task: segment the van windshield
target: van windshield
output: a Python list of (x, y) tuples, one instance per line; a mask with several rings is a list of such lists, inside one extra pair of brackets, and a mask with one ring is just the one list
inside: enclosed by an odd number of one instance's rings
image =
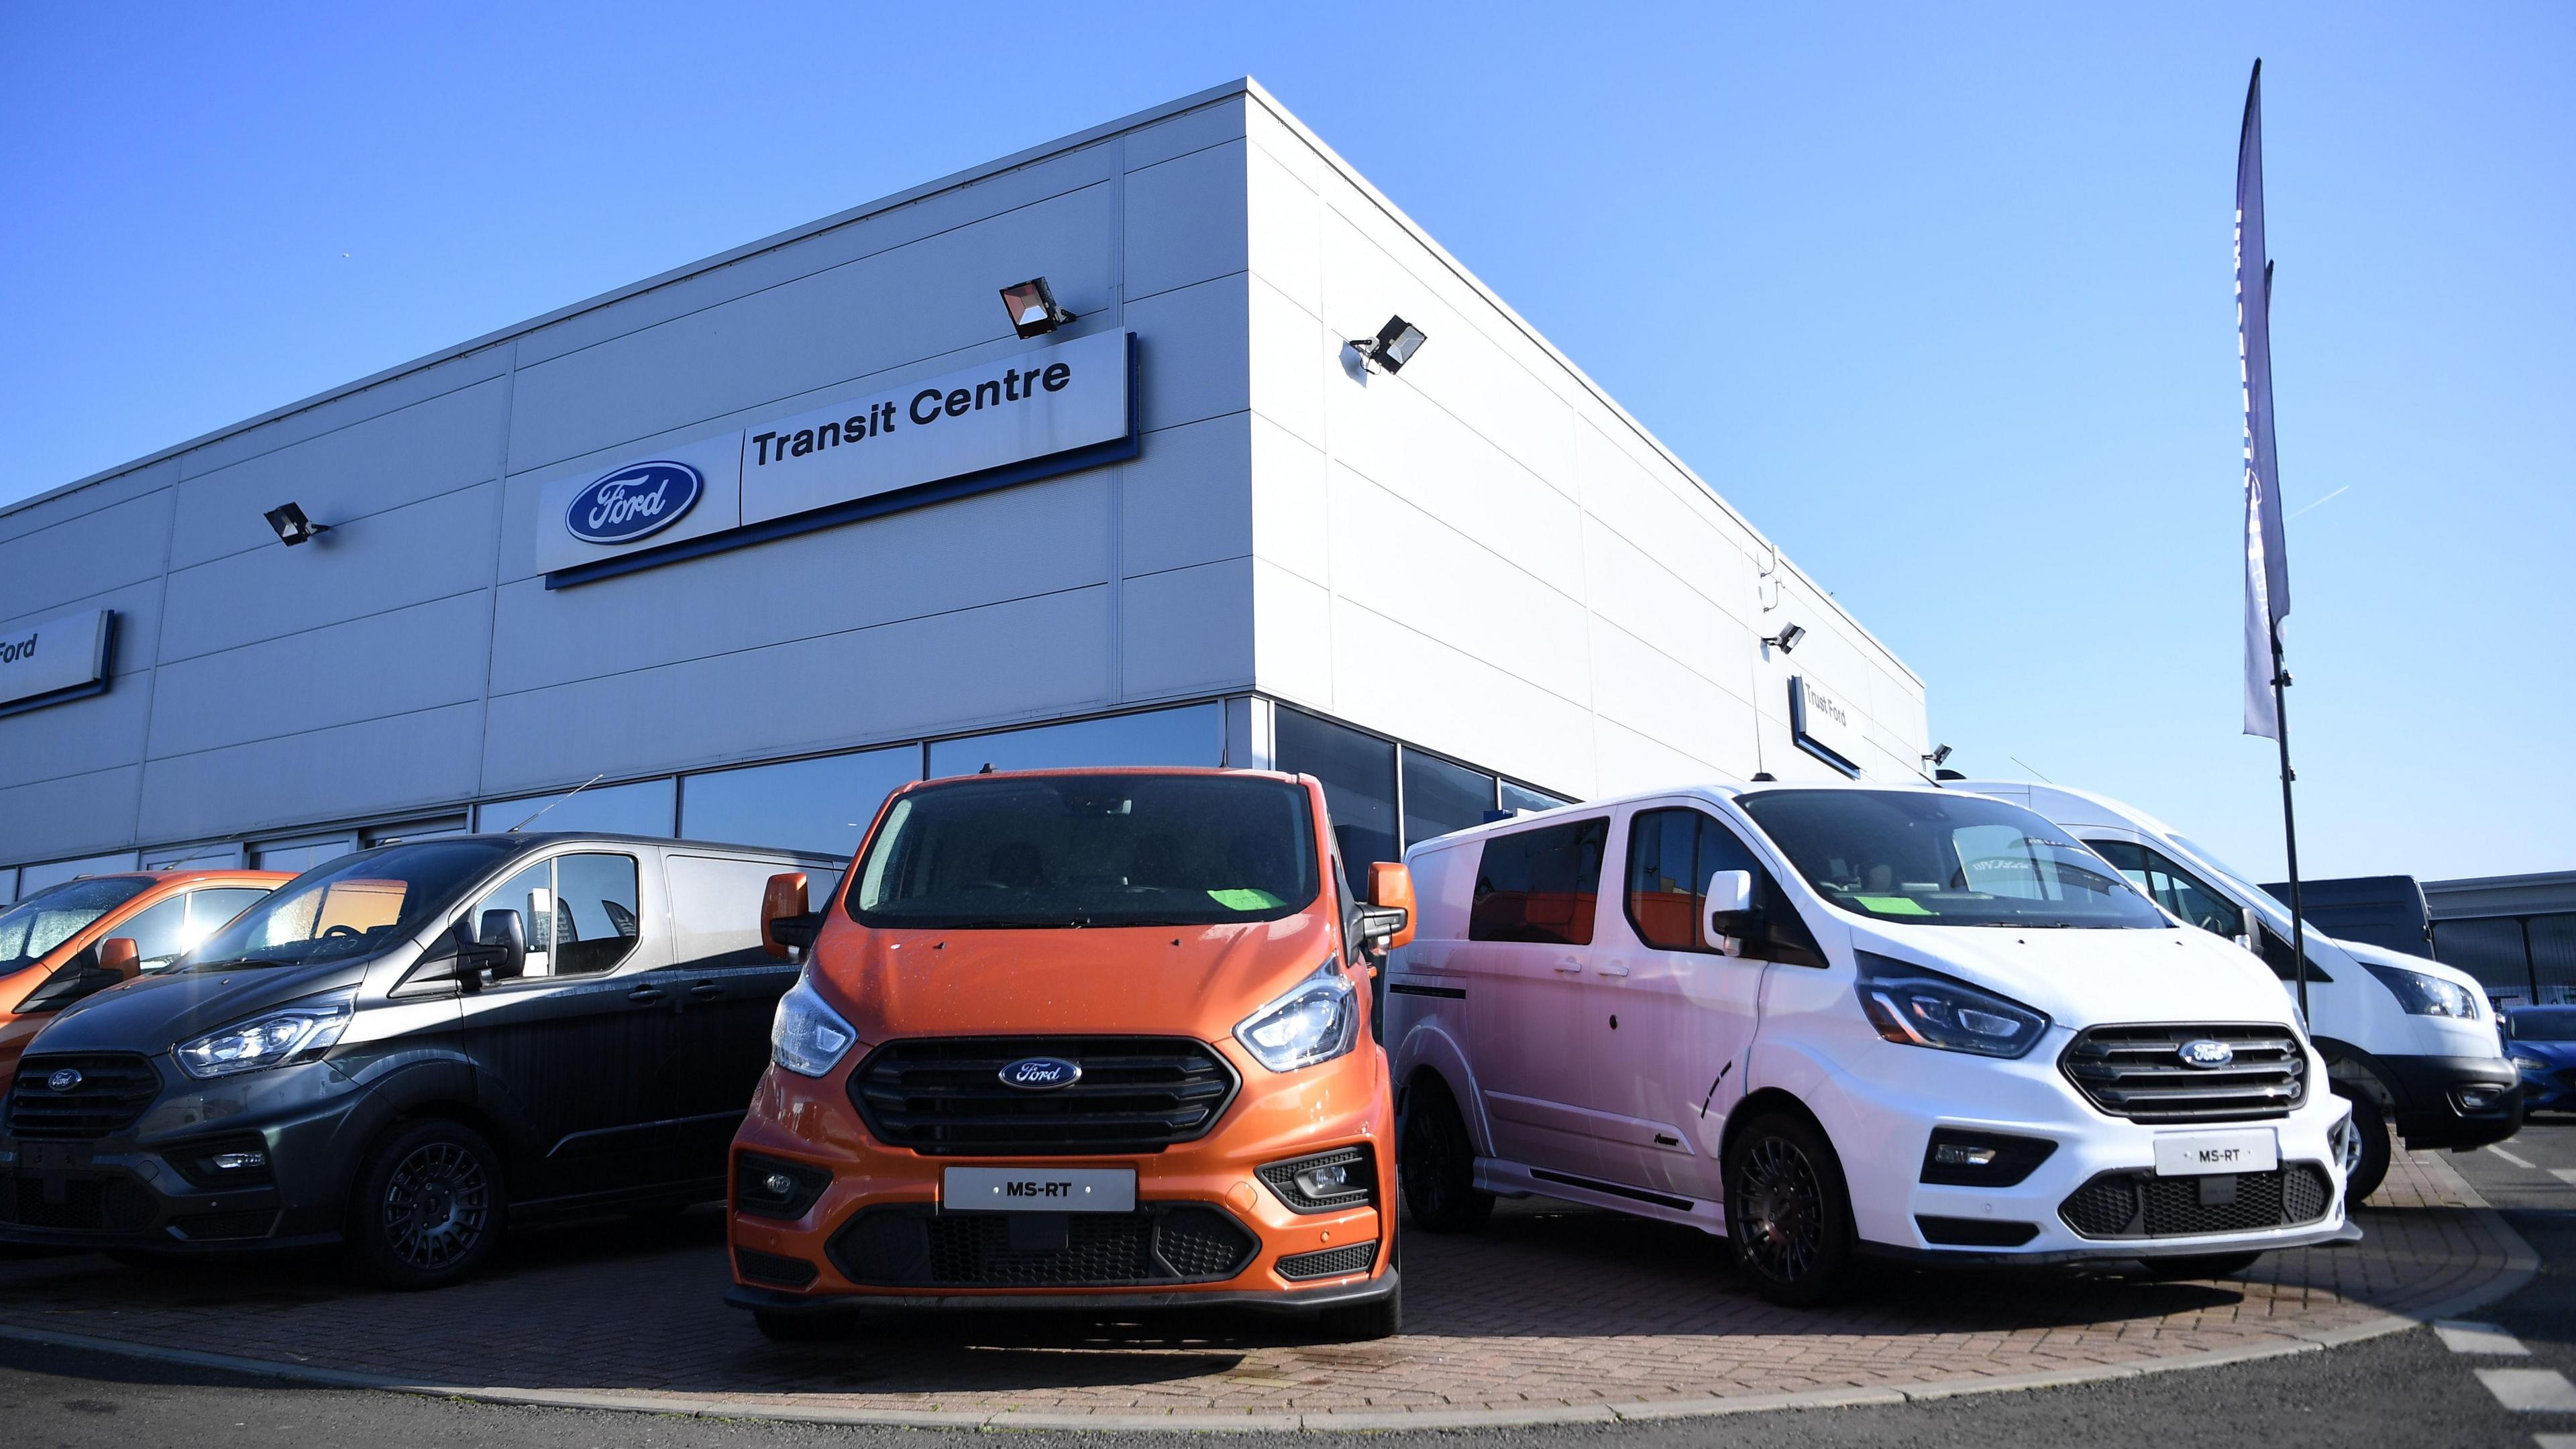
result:
[(367, 956), (413, 934), (518, 849), (523, 842), (467, 838), (389, 846), (337, 858), (291, 880), (203, 942), (173, 969), (182, 970), (298, 965)]
[(1320, 892), (1318, 853), (1307, 792), (1288, 782), (1244, 777), (1101, 774), (974, 778), (922, 788), (898, 798), (866, 846), (848, 902), (853, 918), (873, 927), (944, 929), (1199, 925), (1274, 920), (1305, 910)]
[(1864, 916), (1915, 925), (2095, 928), (2166, 928), (2172, 924), (2147, 897), (2058, 827), (2024, 808), (1982, 797), (1896, 791), (1790, 789), (1749, 793), (1739, 803), (1830, 905)]
[(117, 876), (70, 880), (44, 890), (0, 914), (0, 976), (27, 967), (114, 908), (133, 898), (153, 883), (148, 876)]

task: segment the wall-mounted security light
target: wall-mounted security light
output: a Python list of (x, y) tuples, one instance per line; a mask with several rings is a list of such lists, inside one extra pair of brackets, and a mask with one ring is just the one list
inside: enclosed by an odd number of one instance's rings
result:
[(1058, 326), (1075, 320), (1075, 315), (1057, 305), (1046, 278), (1040, 277), (1002, 288), (1000, 292), (1017, 336), (1026, 339), (1052, 333)]
[(1784, 628), (1775, 636), (1767, 636), (1762, 639), (1763, 644), (1776, 648), (1784, 655), (1791, 653), (1807, 632), (1802, 625), (1790, 624)]
[(1953, 752), (1952, 748), (1946, 744), (1940, 744), (1924, 758), (1936, 767), (1944, 765)]
[(1428, 338), (1423, 331), (1399, 316), (1393, 316), (1373, 338), (1351, 339), (1348, 344), (1370, 366), (1391, 374), (1399, 372)]
[(298, 545), (330, 530), (330, 526), (312, 522), (296, 502), (291, 501), (265, 512), (264, 517), (281, 542), (289, 546)]

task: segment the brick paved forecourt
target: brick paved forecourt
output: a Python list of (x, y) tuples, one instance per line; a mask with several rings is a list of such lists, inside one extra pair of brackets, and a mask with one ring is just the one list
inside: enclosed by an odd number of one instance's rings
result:
[(1690, 1230), (1540, 1202), (1504, 1203), (1485, 1233), (1456, 1239), (1409, 1231), (1403, 1245), (1408, 1333), (1379, 1343), (1320, 1344), (1275, 1321), (1216, 1314), (1121, 1319), (998, 1313), (899, 1318), (830, 1343), (774, 1347), (719, 1299), (727, 1280), (718, 1217), (704, 1210), (672, 1222), (595, 1225), (514, 1236), (491, 1275), (448, 1291), (407, 1296), (350, 1288), (329, 1261), (133, 1270), (90, 1256), (0, 1261), (0, 1335), (335, 1384), (488, 1400), (724, 1417), (1008, 1428), (1390, 1429), (1640, 1419), (1915, 1399), (2063, 1384), (2320, 1350), (2466, 1312), (2518, 1289), (2537, 1267), (2530, 1249), (2438, 1155), (2400, 1152), (2360, 1244), (2270, 1254), (2240, 1281), (2154, 1284), (2040, 1271), (1998, 1275), (1897, 1270), (1864, 1302), (1823, 1313), (1773, 1308), (1734, 1281), (1719, 1245)]

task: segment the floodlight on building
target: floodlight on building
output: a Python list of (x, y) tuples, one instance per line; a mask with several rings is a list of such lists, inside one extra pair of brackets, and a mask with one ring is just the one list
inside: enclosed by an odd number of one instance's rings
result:
[(1791, 653), (1807, 632), (1802, 625), (1790, 624), (1784, 628), (1775, 636), (1765, 636), (1761, 642), (1777, 649), (1784, 655)]
[(1423, 331), (1399, 316), (1392, 316), (1374, 338), (1351, 339), (1348, 345), (1357, 352), (1368, 365), (1391, 374), (1399, 372), (1428, 338)]
[(1936, 767), (1944, 765), (1953, 752), (1952, 748), (1946, 744), (1940, 744), (1925, 757), (1930, 763)]
[(1060, 325), (1075, 320), (1075, 315), (1058, 305), (1044, 276), (1001, 288), (1000, 293), (1017, 336), (1026, 339), (1051, 333)]
[(281, 542), (289, 546), (298, 545), (330, 530), (330, 526), (312, 522), (297, 503), (290, 501), (265, 512), (264, 517)]

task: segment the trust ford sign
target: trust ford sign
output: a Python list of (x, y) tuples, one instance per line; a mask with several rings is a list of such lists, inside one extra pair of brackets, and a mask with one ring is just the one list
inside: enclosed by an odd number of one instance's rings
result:
[(678, 461), (654, 460), (621, 467), (599, 478), (573, 495), (564, 515), (564, 526), (573, 537), (592, 544), (625, 544), (650, 536), (680, 521), (693, 508), (704, 491), (705, 479), (696, 467)]
[(1068, 1086), (1079, 1080), (1081, 1073), (1079, 1065), (1070, 1061), (1047, 1057), (1034, 1057), (1013, 1062), (1003, 1068), (999, 1075), (1005, 1085), (1024, 1090), (1053, 1090)]

